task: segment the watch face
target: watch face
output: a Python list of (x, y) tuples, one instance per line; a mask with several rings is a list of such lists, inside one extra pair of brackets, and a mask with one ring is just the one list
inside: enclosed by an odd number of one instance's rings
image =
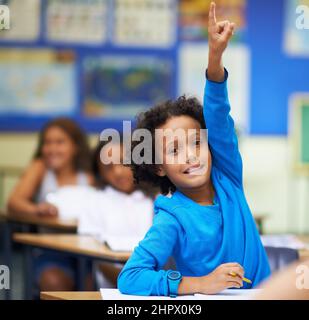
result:
[(173, 271), (168, 274), (168, 275), (170, 279), (175, 280), (179, 279), (181, 277), (180, 273), (176, 271)]

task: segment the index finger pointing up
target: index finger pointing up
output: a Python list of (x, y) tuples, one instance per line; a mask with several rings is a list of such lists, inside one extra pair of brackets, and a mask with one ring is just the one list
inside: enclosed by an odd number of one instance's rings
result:
[(215, 25), (216, 23), (216, 17), (215, 10), (216, 4), (213, 2), (211, 2), (209, 12), (209, 24), (211, 25)]

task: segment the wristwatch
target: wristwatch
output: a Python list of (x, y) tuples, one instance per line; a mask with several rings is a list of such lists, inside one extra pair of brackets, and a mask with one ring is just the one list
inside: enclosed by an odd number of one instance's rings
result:
[(181, 273), (177, 271), (169, 270), (171, 271), (168, 271), (167, 275), (169, 290), (169, 296), (173, 298), (177, 297), (178, 289), (178, 287), (181, 281), (182, 277)]

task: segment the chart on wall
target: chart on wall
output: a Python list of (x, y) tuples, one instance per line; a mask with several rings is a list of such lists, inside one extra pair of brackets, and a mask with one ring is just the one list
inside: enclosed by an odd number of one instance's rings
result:
[(106, 0), (93, 0), (81, 1), (59, 0), (47, 0), (46, 17), (46, 36), (48, 41), (62, 42), (67, 43), (81, 43), (91, 45), (104, 43), (107, 39), (107, 12), (108, 8)]
[(10, 13), (9, 17), (10, 23), (10, 28), (7, 30), (2, 30), (0, 33), (0, 40), (9, 40), (7, 41), (15, 40), (27, 42), (28, 41), (34, 41), (38, 39), (40, 31), (40, 20), (41, 0), (0, 0), (0, 5), (5, 5), (9, 7)]
[(130, 118), (134, 118), (137, 113), (155, 104), (163, 101), (171, 97), (173, 79), (172, 81), (173, 65), (171, 60), (154, 57), (133, 55), (129, 58), (124, 55), (113, 56), (109, 55), (102, 55), (100, 56), (90, 56), (85, 59), (83, 65), (83, 89), (84, 93), (83, 114), (87, 117), (95, 117)]
[(114, 0), (114, 21), (113, 40), (114, 44), (124, 46), (139, 46), (166, 47), (170, 47), (176, 42), (177, 12), (177, 1), (173, 0)]
[(178, 28), (178, 0), (4, 0), (0, 0), (0, 4), (6, 5), (10, 8), (11, 22), (9, 30), (0, 30), (0, 130), (37, 130), (51, 117), (58, 115), (69, 115), (84, 126), (85, 130), (98, 131), (105, 125), (120, 128), (122, 118), (134, 119), (138, 112), (159, 102), (176, 96)]
[[(179, 30), (181, 43), (179, 45), (179, 73), (178, 94), (186, 94), (196, 96), (202, 103), (205, 81), (205, 67), (207, 63), (208, 49), (208, 16), (211, 0), (180, 0), (179, 9)], [(231, 40), (231, 44), (225, 54), (224, 59), (224, 63), (230, 74), (228, 83), (229, 87), (229, 96), (231, 104), (233, 105), (232, 112), (236, 125), (241, 131), (249, 131), (249, 111), (250, 85), (249, 81), (250, 67), (250, 56), (249, 49), (246, 45), (247, 28), (246, 13), (247, 0), (241, 0), (230, 1), (226, 0), (218, 0), (216, 3), (216, 11), (217, 21), (225, 20), (228, 16), (229, 20), (235, 22), (237, 29)]]
[(284, 23), (284, 48), (286, 53), (293, 56), (309, 56), (309, 38), (308, 34), (309, 30), (309, 0), (286, 0), (285, 4)]
[(48, 115), (52, 116), (62, 114), (74, 114), (76, 103), (76, 98), (74, 59), (74, 54), (69, 51), (37, 50), (26, 50), (1, 49), (0, 54), (0, 114), (13, 115), (19, 116), (24, 115), (31, 116)]
[[(249, 100), (250, 84), (249, 80), (250, 66), (250, 56), (248, 47), (242, 44), (238, 44), (230, 47), (228, 51), (225, 53), (224, 64), (229, 72), (228, 87), (229, 85), (229, 98), (233, 117), (238, 128), (242, 131), (247, 131), (249, 128)], [(196, 96), (202, 103), (205, 84), (205, 69), (208, 53), (208, 45), (197, 43), (198, 44), (187, 43), (180, 47), (179, 71), (180, 73), (179, 94), (186, 94)]]

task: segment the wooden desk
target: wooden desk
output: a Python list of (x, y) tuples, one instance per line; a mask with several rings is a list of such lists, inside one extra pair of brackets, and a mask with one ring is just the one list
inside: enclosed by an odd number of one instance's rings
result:
[[(42, 227), (49, 228), (47, 229), (69, 233), (76, 233), (77, 229), (77, 220), (64, 220), (60, 218), (56, 217), (51, 218), (32, 216), (28, 216), (21, 213), (19, 214), (13, 214), (5, 213), (2, 209), (0, 212), (0, 222), (5, 221), (4, 234), (4, 239), (5, 263), (10, 269), (11, 265), (12, 248), (11, 244), (12, 234), (12, 226), (16, 224), (22, 226), (23, 230), (29, 232), (31, 226)], [(6, 299), (10, 299), (10, 290), (6, 290)]]
[(85, 256), (92, 258), (96, 258), (101, 259), (106, 261), (117, 262), (126, 262), (132, 253), (129, 252), (116, 252), (111, 250), (105, 245), (101, 243), (93, 237), (89, 236), (74, 235), (62, 234), (63, 235), (55, 234), (38, 234), (20, 233), (16, 233), (12, 236), (14, 241), (29, 246), (60, 251)]
[(50, 217), (28, 216), (21, 213), (19, 214), (6, 214), (5, 216), (7, 221), (13, 223), (28, 225), (32, 225), (40, 227), (44, 227), (65, 232), (76, 232), (77, 228), (77, 220), (75, 219), (65, 220), (58, 217)]
[[(129, 252), (116, 252), (112, 251), (103, 244), (99, 242), (91, 236), (44, 234), (31, 234), (17, 233), (13, 235), (13, 240), (24, 245), (28, 248), (32, 248), (34, 247), (54, 250), (77, 256), (100, 260), (106, 262), (126, 262), (131, 253)], [(299, 251), (301, 260), (309, 259), (309, 249), (303, 249)], [(85, 268), (82, 267), (78, 277), (80, 284), (85, 278)], [(309, 243), (309, 236), (298, 237), (305, 243)], [(83, 291), (82, 286), (80, 285), (78, 291)], [(26, 269), (31, 270), (31, 263)], [(32, 253), (28, 251), (28, 257), (27, 261), (29, 261), (29, 254)], [(83, 292), (79, 293), (87, 297)], [(27, 272), (28, 276), (32, 272)], [(77, 292), (74, 297), (77, 297)], [(60, 297), (65, 298), (65, 295)]]
[(78, 291), (83, 291), (85, 287), (85, 281), (87, 273), (87, 262), (96, 260), (104, 262), (112, 262), (125, 263), (131, 254), (131, 252), (114, 252), (91, 236), (84, 236), (68, 234), (63, 235), (57, 234), (39, 234), (17, 233), (13, 235), (13, 240), (25, 246), (26, 263), (25, 274), (25, 292), (26, 299), (32, 298), (33, 274), (32, 248), (41, 248), (54, 251), (75, 257), (78, 261), (77, 276), (77, 283)]
[(101, 295), (99, 291), (92, 291), (88, 292), (41, 292), (40, 295), (40, 299), (43, 300), (102, 300)]

